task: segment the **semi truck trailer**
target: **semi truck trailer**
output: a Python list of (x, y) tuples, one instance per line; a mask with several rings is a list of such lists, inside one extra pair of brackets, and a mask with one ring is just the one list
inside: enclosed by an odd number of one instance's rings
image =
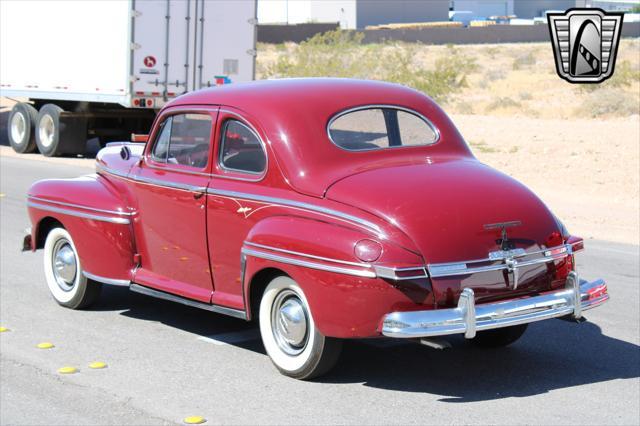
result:
[(46, 156), (85, 153), (87, 140), (97, 137), (102, 145), (110, 141), (128, 139), (132, 133), (146, 133), (158, 109), (173, 98), (192, 90), (254, 79), (256, 48), (256, 0), (129, 0), (51, 1), (32, 1), (1, 2), (0, 25), (0, 95), (12, 99), (20, 98), (9, 114), (7, 125), (9, 143), (17, 153), (38, 152)]

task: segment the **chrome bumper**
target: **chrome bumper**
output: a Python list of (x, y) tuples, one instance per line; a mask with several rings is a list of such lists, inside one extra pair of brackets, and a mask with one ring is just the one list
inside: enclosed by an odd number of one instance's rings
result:
[(466, 288), (462, 291), (457, 308), (425, 311), (395, 312), (385, 315), (382, 325), (382, 334), (389, 337), (402, 338), (415, 338), (459, 334), (463, 334), (469, 339), (475, 337), (477, 331), (499, 328), (554, 318), (568, 316), (578, 319), (582, 317), (582, 311), (596, 307), (609, 299), (606, 283), (601, 279), (590, 282), (580, 279), (577, 273), (571, 272), (567, 280), (567, 287), (563, 290), (548, 294), (527, 298), (487, 304), (475, 305), (473, 289)]

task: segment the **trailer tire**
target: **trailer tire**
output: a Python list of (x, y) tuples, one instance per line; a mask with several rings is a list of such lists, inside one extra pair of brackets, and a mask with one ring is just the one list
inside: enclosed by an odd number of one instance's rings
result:
[(39, 150), (44, 156), (50, 157), (62, 154), (60, 147), (60, 115), (63, 111), (63, 109), (53, 104), (46, 104), (41, 107), (39, 111), (35, 128), (36, 138), (36, 143)]
[(37, 111), (31, 104), (20, 102), (14, 105), (9, 116), (7, 129), (8, 131), (8, 138), (14, 151), (18, 153), (30, 153), (36, 150), (35, 132), (34, 130), (38, 115)]

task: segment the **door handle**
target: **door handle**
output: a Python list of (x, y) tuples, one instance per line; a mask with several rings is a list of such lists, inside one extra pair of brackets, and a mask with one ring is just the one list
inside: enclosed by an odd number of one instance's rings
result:
[(204, 190), (203, 192), (195, 192), (193, 195), (194, 199), (198, 200), (204, 196), (205, 194)]

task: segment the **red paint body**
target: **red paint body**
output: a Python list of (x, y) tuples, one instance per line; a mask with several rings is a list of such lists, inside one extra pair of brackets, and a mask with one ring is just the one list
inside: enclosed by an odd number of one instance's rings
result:
[[(516, 248), (532, 251), (565, 243), (567, 239), (554, 216), (538, 198), (515, 180), (477, 161), (449, 118), (433, 101), (415, 90), (387, 83), (337, 79), (299, 79), (231, 85), (191, 93), (174, 100), (159, 113), (143, 152), (122, 160), (120, 145), (103, 149), (97, 157), (98, 176), (67, 180), (38, 181), (30, 190), (30, 212), (35, 242), (43, 219), (52, 216), (73, 234), (84, 270), (96, 276), (127, 280), (187, 298), (251, 313), (250, 294), (262, 270), (278, 270), (297, 281), (307, 296), (316, 324), (323, 334), (336, 337), (365, 337), (378, 335), (381, 318), (392, 311), (436, 309), (455, 305), (462, 287), (473, 287), (478, 303), (542, 293), (563, 285), (567, 274), (572, 268), (572, 258), (527, 269), (517, 290), (512, 290), (500, 272), (488, 272), (475, 276), (399, 281), (323, 270), (326, 265), (369, 271), (375, 266), (403, 267), (486, 258), (488, 253), (499, 249), (500, 230), (484, 230), (485, 224), (517, 220), (523, 224), (508, 232)], [(353, 107), (384, 104), (410, 109), (429, 119), (441, 135), (434, 145), (350, 153), (336, 146), (328, 138), (326, 125), (335, 114)], [(149, 156), (161, 122), (170, 114), (200, 111), (212, 116), (211, 148), (206, 168), (199, 169), (155, 163)], [(221, 127), (228, 118), (239, 120), (254, 130), (264, 144), (268, 161), (266, 170), (261, 176), (226, 170), (218, 164)], [(372, 265), (361, 262), (354, 254), (354, 245), (363, 238), (380, 242), (383, 254)], [(73, 215), (86, 210), (109, 217), (130, 217), (130, 224), (116, 224)], [(242, 247), (287, 257), (292, 263), (247, 254), (243, 272)], [(66, 214), (48, 210), (65, 202)]]

